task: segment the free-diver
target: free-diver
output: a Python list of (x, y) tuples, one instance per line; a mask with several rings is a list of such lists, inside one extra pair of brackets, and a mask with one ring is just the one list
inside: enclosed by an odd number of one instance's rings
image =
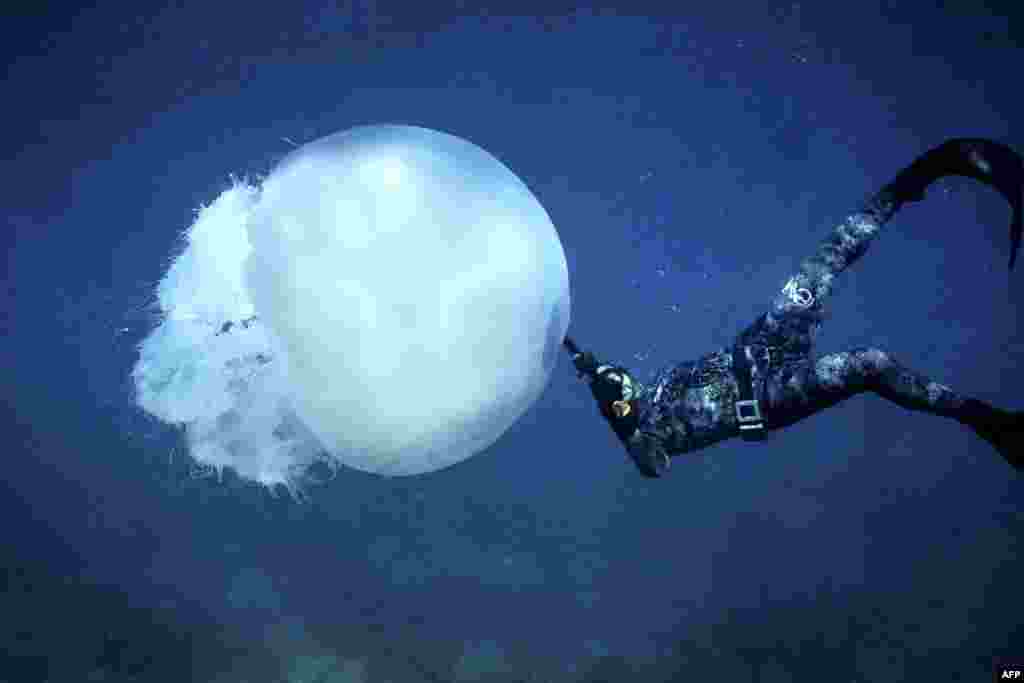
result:
[(1007, 146), (986, 139), (962, 138), (949, 140), (923, 154), (843, 220), (777, 293), (768, 311), (739, 334), (732, 346), (659, 371), (648, 385), (641, 384), (622, 366), (599, 361), (593, 353), (582, 351), (569, 336), (564, 342), (580, 377), (587, 382), (602, 414), (643, 476), (660, 477), (668, 470), (673, 456), (694, 452), (736, 436), (755, 441), (856, 395), (870, 391), (905, 408), (958, 420), (994, 447), (1017, 472), (1024, 468), (1024, 411), (1005, 411), (978, 399), (967, 397), (902, 365), (888, 352), (875, 348), (860, 348), (818, 356), (813, 345), (835, 277), (862, 257), (873, 240), (904, 204), (923, 200), (926, 187), (944, 176), (968, 176), (994, 188), (1008, 201), (1012, 209), (1009, 268), (1013, 268), (1022, 237), (1022, 192), (1024, 188), (1024, 159)]

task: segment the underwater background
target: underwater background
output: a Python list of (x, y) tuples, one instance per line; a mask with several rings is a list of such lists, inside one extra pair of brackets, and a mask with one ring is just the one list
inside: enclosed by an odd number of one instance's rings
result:
[[(986, 681), (994, 656), (1024, 655), (1024, 482), (986, 445), (953, 421), (909, 413), (874, 396), (857, 397), (755, 445), (735, 440), (675, 461), (667, 479), (642, 480), (563, 358), (541, 400), (489, 450), (448, 471), (391, 480), (344, 469), (299, 503), (226, 476), (209, 478), (189, 464), (180, 435), (135, 410), (128, 375), (149, 326), (151, 293), (196, 211), (242, 175), (264, 173), (295, 145), (359, 124), (393, 122), (441, 129), (481, 145), (524, 179), (552, 217), (566, 251), (573, 292), (573, 337), (645, 378), (654, 369), (722, 346), (765, 309), (792, 270), (848, 211), (922, 151), (952, 136), (992, 137), (1024, 151), (1021, 26), (1015, 2), (745, 2), (572, 5), (553, 2), (160, 3), (144, 1), (93, 7), (41, 3), (5, 14), (3, 135), (0, 165), (4, 260), (0, 274), (0, 683), (122, 682), (295, 683), (734, 681)], [(1007, 408), (1024, 409), (1024, 275), (1006, 272), (1009, 210), (996, 192), (957, 178), (901, 212), (837, 288), (818, 350), (878, 345), (941, 383)]]

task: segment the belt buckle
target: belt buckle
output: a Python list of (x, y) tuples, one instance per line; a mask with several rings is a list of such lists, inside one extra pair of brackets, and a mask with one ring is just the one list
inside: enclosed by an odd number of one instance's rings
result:
[(740, 436), (748, 440), (759, 440), (764, 438), (765, 434), (763, 419), (760, 408), (759, 401), (755, 400), (739, 400), (735, 402), (735, 412), (739, 426)]

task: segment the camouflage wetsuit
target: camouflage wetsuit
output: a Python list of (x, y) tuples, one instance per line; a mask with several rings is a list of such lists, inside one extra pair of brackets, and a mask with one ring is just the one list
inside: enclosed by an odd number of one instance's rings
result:
[[(645, 387), (634, 382), (627, 416), (618, 416), (610, 409), (609, 398), (616, 398), (624, 368), (612, 368), (612, 395), (602, 380), (609, 366), (598, 366), (592, 354), (572, 353), (578, 369), (588, 379), (602, 411), (642, 474), (660, 477), (669, 466), (670, 456), (695, 451), (741, 434), (736, 408), (745, 384), (760, 409), (762, 421), (750, 420), (744, 435), (780, 429), (861, 392), (871, 391), (906, 408), (961, 420), (992, 442), (1004, 432), (1008, 421), (1015, 420), (1014, 427), (1020, 433), (1020, 414), (1010, 414), (964, 396), (907, 368), (882, 349), (861, 348), (817, 357), (812, 344), (822, 319), (823, 307), (835, 277), (863, 255), (880, 230), (905, 202), (919, 200), (927, 184), (944, 175), (969, 175), (996, 187), (1012, 203), (1015, 214), (1012, 238), (1019, 239), (1022, 163), (1010, 149), (984, 140), (951, 140), (918, 160), (843, 221), (787, 282), (767, 311), (738, 336), (734, 346), (664, 369)], [(1020, 467), (1020, 455), (1003, 442), (994, 444), (1015, 467)]]

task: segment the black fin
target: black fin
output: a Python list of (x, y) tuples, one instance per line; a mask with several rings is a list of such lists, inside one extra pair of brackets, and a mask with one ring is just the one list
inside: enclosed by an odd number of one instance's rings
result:
[(963, 406), (960, 421), (968, 425), (984, 440), (993, 446), (1002, 457), (1017, 471), (1024, 471), (1024, 411), (1005, 411), (975, 399), (967, 399)]
[(1024, 227), (1022, 215), (1024, 200), (1024, 159), (1011, 148), (1001, 143), (981, 138), (957, 138), (949, 140), (919, 157), (898, 175), (896, 179), (884, 188), (902, 202), (910, 202), (922, 199), (926, 188), (940, 178), (950, 176), (963, 176), (975, 179), (997, 190), (1009, 203), (1013, 213), (1010, 226), (1010, 243), (1009, 268), (1013, 268), (1020, 248)]

